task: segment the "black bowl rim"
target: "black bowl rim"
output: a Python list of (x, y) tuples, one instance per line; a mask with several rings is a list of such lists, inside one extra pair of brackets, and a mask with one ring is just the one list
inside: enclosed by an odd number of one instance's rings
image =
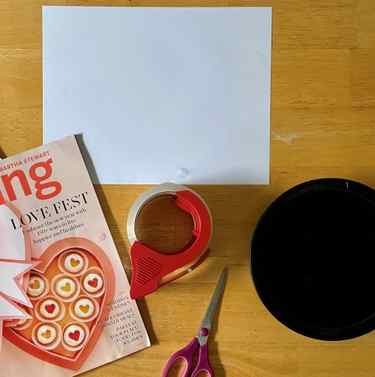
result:
[(351, 339), (364, 335), (375, 329), (375, 314), (364, 321), (359, 322), (351, 326), (340, 328), (327, 328), (306, 326), (301, 322), (296, 322), (292, 321), (274, 308), (272, 302), (264, 295), (259, 286), (254, 268), (254, 246), (259, 230), (267, 219), (269, 213), (274, 207), (296, 195), (301, 195), (304, 191), (309, 192), (312, 190), (320, 190), (328, 188), (331, 190), (340, 190), (349, 191), (374, 204), (375, 206), (375, 190), (364, 184), (350, 179), (340, 178), (319, 178), (304, 182), (292, 187), (280, 195), (268, 206), (259, 219), (252, 235), (250, 251), (250, 272), (257, 294), (269, 313), (277, 319), (281, 323), (289, 329), (301, 335), (320, 340), (335, 341)]

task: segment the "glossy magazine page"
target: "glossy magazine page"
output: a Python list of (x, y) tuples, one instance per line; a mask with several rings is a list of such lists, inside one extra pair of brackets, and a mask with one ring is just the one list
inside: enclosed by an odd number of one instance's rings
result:
[(15, 377), (74, 376), (150, 346), (149, 339), (136, 304), (129, 296), (129, 284), (75, 138), (71, 136), (0, 161), (0, 260), (9, 260), (35, 264), (31, 269), (18, 283), (25, 289), (32, 308), (18, 304), (19, 308), (28, 313), (30, 318), (25, 320), (9, 320), (3, 322), (3, 342), (0, 354), (1, 376)]

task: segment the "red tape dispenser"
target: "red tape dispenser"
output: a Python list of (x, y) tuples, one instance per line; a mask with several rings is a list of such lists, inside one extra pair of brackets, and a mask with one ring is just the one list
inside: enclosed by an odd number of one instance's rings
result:
[[(140, 298), (157, 290), (159, 286), (166, 284), (182, 276), (200, 263), (207, 250), (212, 234), (213, 227), (211, 215), (207, 206), (201, 197), (189, 188), (171, 183), (165, 183), (143, 193), (135, 202), (130, 210), (127, 225), (128, 238), (131, 246), (130, 251), (131, 261), (133, 270), (131, 284), (130, 295), (132, 299)], [(136, 219), (142, 208), (156, 197), (170, 195), (175, 197), (177, 206), (191, 215), (194, 223), (192, 242), (183, 250), (172, 254), (164, 254), (153, 249), (138, 240), (135, 231), (135, 227)]]

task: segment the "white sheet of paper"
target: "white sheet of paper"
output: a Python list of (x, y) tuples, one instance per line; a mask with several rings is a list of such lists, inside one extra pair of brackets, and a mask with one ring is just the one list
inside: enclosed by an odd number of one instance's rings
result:
[[(30, 300), (25, 291), (22, 285), (17, 281), (17, 277), (19, 277), (30, 270), (33, 266), (33, 264), (18, 262), (6, 261), (0, 260), (0, 289), (1, 295), (5, 295), (8, 299), (12, 300), (29, 307), (32, 307)], [(5, 316), (2, 310), (3, 308), (1, 303), (0, 305), (0, 317)], [(5, 312), (9, 313), (8, 306), (5, 306)]]
[(84, 142), (101, 183), (159, 183), (167, 181), (192, 184), (266, 184), (269, 180), (270, 89), (272, 8), (263, 7), (182, 8), (98, 7), (43, 6), (43, 69), (44, 141), (48, 142), (70, 134), (83, 134)]

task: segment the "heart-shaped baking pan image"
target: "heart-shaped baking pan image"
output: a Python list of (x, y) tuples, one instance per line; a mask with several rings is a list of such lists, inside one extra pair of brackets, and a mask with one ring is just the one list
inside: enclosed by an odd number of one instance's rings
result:
[(47, 248), (40, 258), (40, 262), (31, 270), (27, 287), (27, 294), (33, 304), (33, 309), (24, 308), (30, 314), (31, 319), (6, 323), (3, 334), (8, 340), (24, 351), (47, 362), (66, 368), (74, 370), (79, 370), (99, 340), (114, 294), (115, 282), (114, 274), (110, 261), (104, 251), (97, 245), (88, 239), (77, 237), (71, 237), (56, 242)]

